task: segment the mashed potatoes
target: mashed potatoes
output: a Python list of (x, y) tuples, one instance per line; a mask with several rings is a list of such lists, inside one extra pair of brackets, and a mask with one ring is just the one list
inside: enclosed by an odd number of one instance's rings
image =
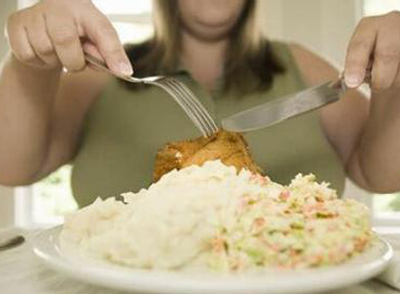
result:
[(192, 166), (166, 174), (155, 184), (136, 193), (123, 193), (124, 203), (111, 198), (105, 200), (97, 199), (93, 204), (67, 217), (60, 237), (62, 242), (75, 244), (85, 254), (126, 266), (151, 269), (183, 270), (190, 269), (202, 269), (222, 272), (255, 270), (267, 267), (296, 268), (324, 266), (342, 263), (365, 248), (373, 237), (369, 223), (368, 212), (365, 206), (353, 200), (341, 200), (326, 183), (318, 184), (313, 175), (298, 175), (288, 187), (273, 182), (267, 177), (256, 176), (244, 169), (237, 175), (235, 168), (226, 166), (219, 161), (209, 161), (201, 167)]

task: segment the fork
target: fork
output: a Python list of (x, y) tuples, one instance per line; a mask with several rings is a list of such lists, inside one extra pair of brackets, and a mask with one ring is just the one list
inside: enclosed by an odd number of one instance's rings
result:
[(182, 82), (172, 77), (162, 76), (154, 76), (142, 78), (138, 78), (131, 76), (118, 75), (110, 70), (104, 62), (93, 56), (85, 53), (85, 58), (87, 62), (119, 78), (132, 83), (150, 84), (161, 88), (167, 92), (180, 106), (200, 131), (204, 137), (209, 137), (218, 131), (218, 127), (208, 112), (195, 96), (193, 92)]

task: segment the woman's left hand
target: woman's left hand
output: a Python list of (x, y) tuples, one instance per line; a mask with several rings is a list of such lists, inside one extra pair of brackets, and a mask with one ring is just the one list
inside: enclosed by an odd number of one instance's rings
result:
[(376, 91), (400, 88), (400, 11), (395, 11), (385, 15), (363, 18), (358, 25), (349, 43), (345, 67), (345, 80), (347, 85), (352, 88), (355, 88), (362, 84), (365, 78), (367, 68), (372, 64), (372, 74), (370, 84), (372, 90)]

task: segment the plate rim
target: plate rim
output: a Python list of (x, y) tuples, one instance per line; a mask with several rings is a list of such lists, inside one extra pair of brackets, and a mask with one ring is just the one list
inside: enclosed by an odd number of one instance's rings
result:
[[(143, 270), (127, 268), (120, 266), (109, 268), (107, 274), (102, 267), (98, 269), (91, 265), (85, 267), (62, 254), (58, 246), (58, 238), (63, 226), (60, 225), (40, 232), (33, 237), (31, 241), (33, 252), (44, 264), (55, 270), (63, 273), (72, 278), (88, 283), (113, 289), (133, 291), (144, 293), (168, 293), (172, 294), (203, 293), (213, 293), (228, 294), (251, 293), (256, 294), (309, 293), (336, 289), (356, 284), (364, 281), (381, 273), (388, 265), (394, 253), (391, 245), (386, 241), (378, 236), (378, 242), (386, 248), (381, 256), (361, 266), (357, 264), (345, 264), (330, 268), (310, 270), (314, 276), (318, 274), (320, 283), (311, 287), (309, 280), (302, 278), (297, 279), (296, 287), (284, 282), (282, 288), (275, 287), (283, 282), (268, 284), (265, 276), (250, 276), (220, 275), (206, 279), (190, 275), (167, 272), (151, 272)], [(343, 274), (340, 270), (344, 267), (354, 270), (358, 274), (354, 275)], [(323, 281), (332, 280), (331, 275), (342, 279), (336, 280), (334, 284), (330, 283), (323, 285)], [(297, 272), (304, 275), (307, 270)], [(124, 279), (129, 273), (129, 280)], [(195, 282), (197, 287), (192, 288)], [(115, 268), (121, 269), (119, 273)], [(56, 239), (55, 243), (50, 239)], [(282, 272), (280, 276), (285, 277)], [(50, 242), (43, 242), (45, 240)]]

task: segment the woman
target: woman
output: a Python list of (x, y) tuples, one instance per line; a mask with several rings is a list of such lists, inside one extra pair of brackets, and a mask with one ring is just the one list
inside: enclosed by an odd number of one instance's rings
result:
[[(149, 184), (156, 151), (166, 143), (200, 135), (180, 109), (165, 93), (154, 87), (130, 88), (107, 75), (87, 68), (84, 59), (84, 51), (103, 59), (115, 73), (128, 75), (133, 73), (130, 60), (138, 76), (162, 73), (176, 76), (192, 88), (217, 121), (231, 114), (261, 103), (337, 77), (338, 72), (325, 61), (313, 53), (297, 45), (289, 45), (262, 40), (255, 22), (255, 0), (160, 0), (155, 2), (156, 37), (144, 44), (127, 49), (128, 58), (108, 20), (87, 0), (44, 0), (34, 6), (17, 12), (10, 16), (7, 26), (7, 33), (12, 53), (5, 59), (0, 78), (0, 183), (7, 185), (22, 185), (36, 181), (67, 162), (74, 161), (72, 185), (75, 196), (80, 206), (88, 205), (96, 196), (107, 196), (130, 190), (136, 190)], [(245, 134), (257, 162), (275, 181), (286, 182), (298, 172), (313, 172), (322, 180), (330, 181), (341, 194), (346, 173), (360, 186), (371, 191), (386, 192), (397, 191), (400, 187), (400, 140), (397, 135), (400, 129), (400, 78), (398, 65), (400, 60), (400, 13), (394, 12), (383, 16), (364, 18), (357, 27), (349, 45), (345, 68), (345, 81), (350, 88), (356, 88), (363, 82), (368, 64), (372, 60), (372, 97), (370, 101), (352, 89), (337, 103), (266, 129)]]

